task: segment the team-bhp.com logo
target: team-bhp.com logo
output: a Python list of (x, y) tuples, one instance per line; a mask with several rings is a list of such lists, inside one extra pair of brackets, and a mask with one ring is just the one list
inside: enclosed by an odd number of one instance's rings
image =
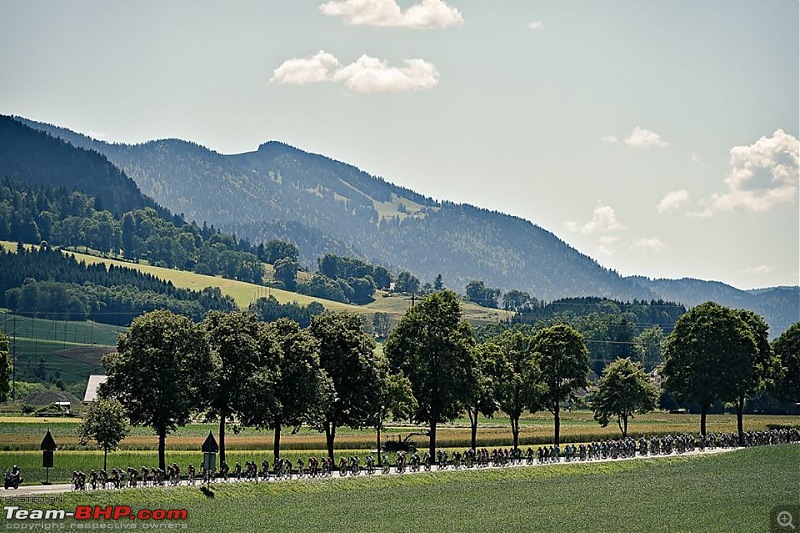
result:
[[(74, 511), (70, 511), (54, 509), (23, 509), (18, 506), (8, 506), (3, 507), (6, 521), (6, 529), (43, 529), (38, 527), (31, 527), (35, 522), (50, 521), (63, 521), (69, 518), (76, 522), (69, 524), (69, 529), (93, 529), (88, 522), (102, 520), (122, 521), (127, 522), (125, 529), (137, 529), (135, 521), (142, 523), (138, 526), (144, 529), (163, 529), (186, 528), (185, 522), (188, 518), (188, 511), (184, 509), (143, 509), (135, 510), (126, 505), (112, 506), (95, 506), (81, 505), (76, 507)], [(67, 525), (62, 523), (60, 529)]]

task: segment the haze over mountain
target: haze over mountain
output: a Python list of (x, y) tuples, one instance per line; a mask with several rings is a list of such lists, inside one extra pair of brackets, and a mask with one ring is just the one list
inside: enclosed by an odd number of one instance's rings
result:
[(327, 252), (355, 256), (396, 270), (408, 270), (430, 283), (440, 273), (446, 286), (462, 291), (469, 281), (478, 279), (495, 288), (524, 290), (542, 301), (574, 296), (605, 296), (624, 300), (661, 298), (692, 305), (711, 299), (727, 306), (749, 308), (765, 316), (772, 326), (771, 335), (777, 335), (800, 318), (800, 289), (793, 287), (743, 291), (722, 283), (697, 280), (652, 280), (639, 276), (624, 278), (571, 247), (550, 232), (526, 220), (477, 207), (434, 200), (361, 171), (356, 167), (277, 142), (266, 142), (254, 152), (226, 156), (193, 143), (179, 140), (159, 140), (136, 145), (108, 144), (58, 127), (17, 119), (76, 145), (100, 152), (135, 181), (144, 193), (174, 212), (201, 223), (206, 222), (256, 242), (276, 238), (290, 240), (299, 246), (303, 263), (314, 267), (316, 258)]

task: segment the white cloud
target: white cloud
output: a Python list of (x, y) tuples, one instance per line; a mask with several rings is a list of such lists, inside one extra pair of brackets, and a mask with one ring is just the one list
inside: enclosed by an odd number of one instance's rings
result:
[(273, 75), (270, 81), (283, 84), (303, 85), (310, 83), (316, 83), (331, 80), (333, 71), (338, 67), (339, 63), (337, 58), (323, 50), (311, 57), (305, 58), (295, 58), (287, 60), (274, 70)]
[(403, 27), (419, 29), (446, 28), (463, 25), (464, 21), (459, 11), (442, 0), (424, 0), (403, 10), (395, 0), (331, 0), (319, 6), (320, 11), (327, 16), (336, 17), (343, 17), (348, 24), (393, 27)]
[(634, 248), (645, 251), (655, 252), (659, 251), (665, 247), (664, 243), (658, 238), (653, 237), (651, 238), (643, 238), (636, 240), (633, 244)]
[(428, 89), (438, 84), (438, 72), (434, 65), (420, 59), (404, 60), (405, 66), (401, 68), (388, 66), (387, 62), (382, 60), (363, 55), (357, 61), (338, 70), (334, 75), (334, 81), (343, 81), (349, 89), (363, 93)]
[(624, 229), (624, 226), (617, 220), (615, 211), (612, 207), (599, 205), (595, 209), (591, 220), (586, 223), (581, 225), (573, 221), (568, 221), (566, 224), (567, 229), (574, 232), (579, 231), (584, 234), (599, 234), (611, 232)]
[(637, 125), (632, 132), (624, 141), (625, 144), (632, 147), (646, 149), (646, 148), (667, 146), (669, 144), (662, 140), (659, 134), (645, 129), (639, 128)]
[(388, 92), (427, 89), (437, 85), (439, 75), (435, 65), (421, 59), (404, 60), (404, 67), (393, 67), (388, 65), (387, 61), (363, 55), (355, 62), (342, 66), (336, 57), (323, 50), (311, 57), (289, 59), (275, 69), (270, 82), (282, 84), (302, 85), (311, 83), (330, 82), (342, 83), (350, 90), (361, 93)]
[(528, 23), (527, 27), (532, 30), (538, 30), (542, 28), (544, 24), (540, 21), (535, 20)]
[(800, 180), (800, 146), (797, 139), (779, 129), (770, 137), (762, 137), (751, 145), (734, 147), (730, 152), (730, 172), (724, 180), (727, 190), (723, 192), (712, 194), (707, 208), (715, 212), (724, 211), (765, 212), (782, 203), (794, 203), (797, 199)]
[(685, 190), (678, 190), (676, 191), (672, 191), (666, 194), (658, 204), (657, 209), (660, 212), (675, 210), (685, 203), (689, 198), (689, 193)]
[(700, 160), (698, 155), (696, 152), (692, 152), (690, 155), (690, 160), (694, 163), (698, 163)]
[(624, 144), (635, 148), (644, 149), (655, 147), (661, 147), (668, 146), (669, 143), (661, 139), (660, 135), (652, 131), (641, 128), (637, 126), (628, 136), (623, 139), (613, 136), (605, 136), (600, 138), (602, 142), (610, 144)]

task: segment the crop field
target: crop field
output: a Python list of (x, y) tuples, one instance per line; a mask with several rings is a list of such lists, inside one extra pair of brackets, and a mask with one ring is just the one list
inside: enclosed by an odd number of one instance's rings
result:
[[(14, 463), (44, 479), (39, 446), (46, 431), (50, 430), (58, 446), (54, 468), (49, 475), (52, 480), (68, 482), (72, 471), (102, 468), (102, 452), (91, 446), (81, 446), (77, 439), (78, 420), (66, 418), (41, 418), (0, 415), (0, 467), (5, 468)], [(273, 448), (273, 431), (242, 428), (237, 435), (232, 424), (227, 426), (226, 445), (230, 463), (268, 459), (272, 462)], [(108, 454), (109, 468), (157, 464), (157, 439), (149, 427), (134, 427), (131, 434), (121, 443), (120, 450)], [(200, 447), (210, 430), (218, 436), (218, 425), (209, 423), (194, 423), (178, 429), (167, 437), (167, 460), (184, 466), (201, 461)], [(630, 428), (631, 436), (657, 434), (698, 433), (699, 415), (651, 413), (635, 419)], [(587, 410), (565, 413), (562, 419), (562, 443), (576, 443), (618, 437), (616, 426), (600, 427)], [(298, 457), (325, 456), (325, 436), (312, 428), (303, 427), (295, 433), (286, 429), (281, 438), (281, 455), (295, 462)], [(335, 442), (337, 455), (365, 455), (376, 448), (376, 434), (372, 429), (358, 430), (339, 428)], [(552, 443), (553, 423), (550, 414), (538, 413), (525, 416), (521, 421), (521, 447)], [(511, 435), (507, 417), (482, 418), (478, 434), (478, 445), (482, 447), (512, 446)], [(470, 430), (465, 420), (439, 427), (436, 447), (453, 451), (469, 448)], [(744, 418), (746, 430), (764, 430), (769, 424), (800, 426), (800, 416), (749, 415)], [(736, 420), (734, 415), (709, 415), (708, 430), (716, 432), (736, 432)], [(409, 425), (391, 425), (382, 432), (381, 440), (402, 438), (413, 432), (426, 431), (424, 427)], [(419, 448), (426, 448), (430, 442), (423, 434), (412, 437)]]
[(800, 445), (753, 448), (717, 454), (599, 463), (567, 464), (473, 471), (452, 471), (407, 475), (260, 483), (218, 483), (205, 490), (195, 487), (135, 489), (66, 494), (53, 504), (21, 503), (22, 507), (73, 509), (77, 505), (129, 505), (136, 509), (186, 509), (188, 513), (187, 530), (207, 532), (252, 531), (363, 531), (398, 532), (419, 531), (564, 532), (646, 533), (659, 532), (748, 533), (768, 530), (770, 511), (775, 505), (798, 504), (797, 466), (800, 462)]

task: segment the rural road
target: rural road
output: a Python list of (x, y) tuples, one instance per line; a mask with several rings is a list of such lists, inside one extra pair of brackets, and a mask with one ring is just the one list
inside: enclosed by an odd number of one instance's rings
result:
[[(705, 455), (734, 451), (742, 448), (716, 448), (703, 451), (697, 450), (681, 454), (637, 456), (633, 458), (605, 459), (598, 459), (590, 461), (581, 461), (550, 463), (528, 465), (523, 461), (520, 465), (492, 466), (477, 468), (474, 470), (521, 468), (544, 468), (556, 465), (568, 465), (597, 463), (613, 461), (630, 461), (644, 459), (658, 459), (671, 457)], [(6, 497), (44, 496), (69, 492), (73, 489), (71, 484), (53, 484), (51, 485), (24, 485), (17, 489), (9, 489), (2, 492), (0, 496)], [(393, 470), (388, 474), (383, 474), (379, 468), (375, 471), (374, 476), (387, 475), (416, 475), (426, 472), (422, 469), (412, 473), (408, 467), (404, 474), (398, 474)], [(332, 478), (339, 478), (338, 473), (334, 472)], [(171, 485), (164, 485), (163, 489), (169, 489)], [(189, 484), (184, 481), (180, 484), (184, 486)], [(291, 480), (283, 480), (279, 482), (288, 482)], [(437, 472), (436, 468), (430, 471)], [(238, 481), (242, 483), (251, 481)], [(230, 484), (237, 481), (229, 481)], [(198, 481), (197, 486), (202, 485)], [(274, 480), (269, 482), (274, 483)]]

